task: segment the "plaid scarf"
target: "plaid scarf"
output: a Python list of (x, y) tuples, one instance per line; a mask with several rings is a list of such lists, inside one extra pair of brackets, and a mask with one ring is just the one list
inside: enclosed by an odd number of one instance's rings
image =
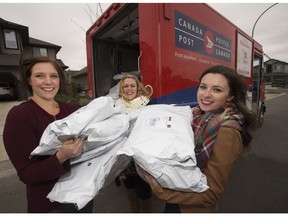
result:
[(235, 105), (231, 103), (227, 103), (225, 106), (211, 113), (205, 113), (198, 107), (193, 110), (193, 115), (194, 117), (192, 122), (192, 126), (194, 133), (195, 149), (194, 149), (197, 161), (197, 165), (202, 171), (206, 167), (209, 158), (211, 154), (214, 143), (217, 137), (220, 126), (230, 127), (241, 131), (241, 127), (243, 119), (243, 115), (240, 112), (235, 106)]

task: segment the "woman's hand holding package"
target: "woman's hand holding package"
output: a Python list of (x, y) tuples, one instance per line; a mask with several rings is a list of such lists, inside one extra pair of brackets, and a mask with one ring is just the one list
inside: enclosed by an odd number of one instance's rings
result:
[(65, 162), (68, 159), (77, 157), (81, 155), (83, 150), (83, 140), (80, 138), (72, 138), (74, 139), (70, 139), (64, 142), (63, 142), (62, 146), (56, 154), (56, 155), (58, 159), (61, 164)]
[(160, 186), (160, 183), (159, 185), (153, 176), (152, 176), (146, 171), (140, 167), (138, 165), (137, 170), (139, 173), (140, 171), (140, 174), (144, 179), (150, 186), (152, 190), (158, 186)]

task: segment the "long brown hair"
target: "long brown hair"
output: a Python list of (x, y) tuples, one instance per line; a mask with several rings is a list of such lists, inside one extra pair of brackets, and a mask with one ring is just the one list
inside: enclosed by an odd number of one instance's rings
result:
[(246, 104), (247, 92), (247, 85), (243, 79), (236, 71), (229, 67), (224, 65), (217, 65), (209, 68), (205, 70), (202, 74), (199, 79), (200, 84), (202, 79), (206, 74), (212, 73), (213, 74), (219, 74), (223, 75), (226, 79), (228, 83), (230, 91), (230, 93), (229, 91), (230, 96), (234, 96), (232, 100), (231, 100), (236, 106), (244, 116), (244, 122), (242, 126), (242, 130), (241, 135), (243, 142), (244, 147), (249, 147), (250, 143), (251, 143), (252, 137), (249, 131), (251, 129), (255, 127), (256, 117), (255, 113), (247, 108)]

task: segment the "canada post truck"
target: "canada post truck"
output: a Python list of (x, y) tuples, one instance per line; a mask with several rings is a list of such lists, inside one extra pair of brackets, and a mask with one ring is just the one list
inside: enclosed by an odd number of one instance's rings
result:
[(166, 104), (189, 105), (193, 107), (197, 105), (196, 95), (199, 76), (206, 68), (219, 64), (223, 64), (233, 68), (247, 81), (248, 89), (247, 106), (258, 114), (259, 125), (263, 123), (265, 108), (265, 86), (262, 79), (263, 67), (263, 50), (260, 44), (208, 5), (200, 3), (113, 3), (86, 32), (87, 63), (88, 79), (88, 93), (92, 98), (107, 95), (112, 87), (116, 85), (119, 80), (115, 80), (116, 75), (126, 72), (138, 73), (144, 85), (150, 84), (153, 88), (153, 93), (152, 97), (153, 103)]

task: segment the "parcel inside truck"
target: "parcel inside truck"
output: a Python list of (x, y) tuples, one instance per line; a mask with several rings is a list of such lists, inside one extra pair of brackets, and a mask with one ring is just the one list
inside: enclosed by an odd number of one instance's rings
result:
[(127, 72), (136, 73), (144, 84), (150, 84), (153, 88), (152, 98), (155, 103), (159, 103), (197, 106), (196, 94), (199, 76), (207, 68), (219, 64), (227, 65), (233, 68), (244, 77), (249, 87), (249, 95), (247, 103), (249, 107), (260, 115), (261, 106), (265, 106), (261, 87), (262, 79), (262, 47), (250, 37), (221, 15), (206, 4), (185, 3), (113, 3), (91, 27), (87, 32), (87, 50), (88, 88), (94, 97), (107, 95), (118, 82), (121, 74)]

